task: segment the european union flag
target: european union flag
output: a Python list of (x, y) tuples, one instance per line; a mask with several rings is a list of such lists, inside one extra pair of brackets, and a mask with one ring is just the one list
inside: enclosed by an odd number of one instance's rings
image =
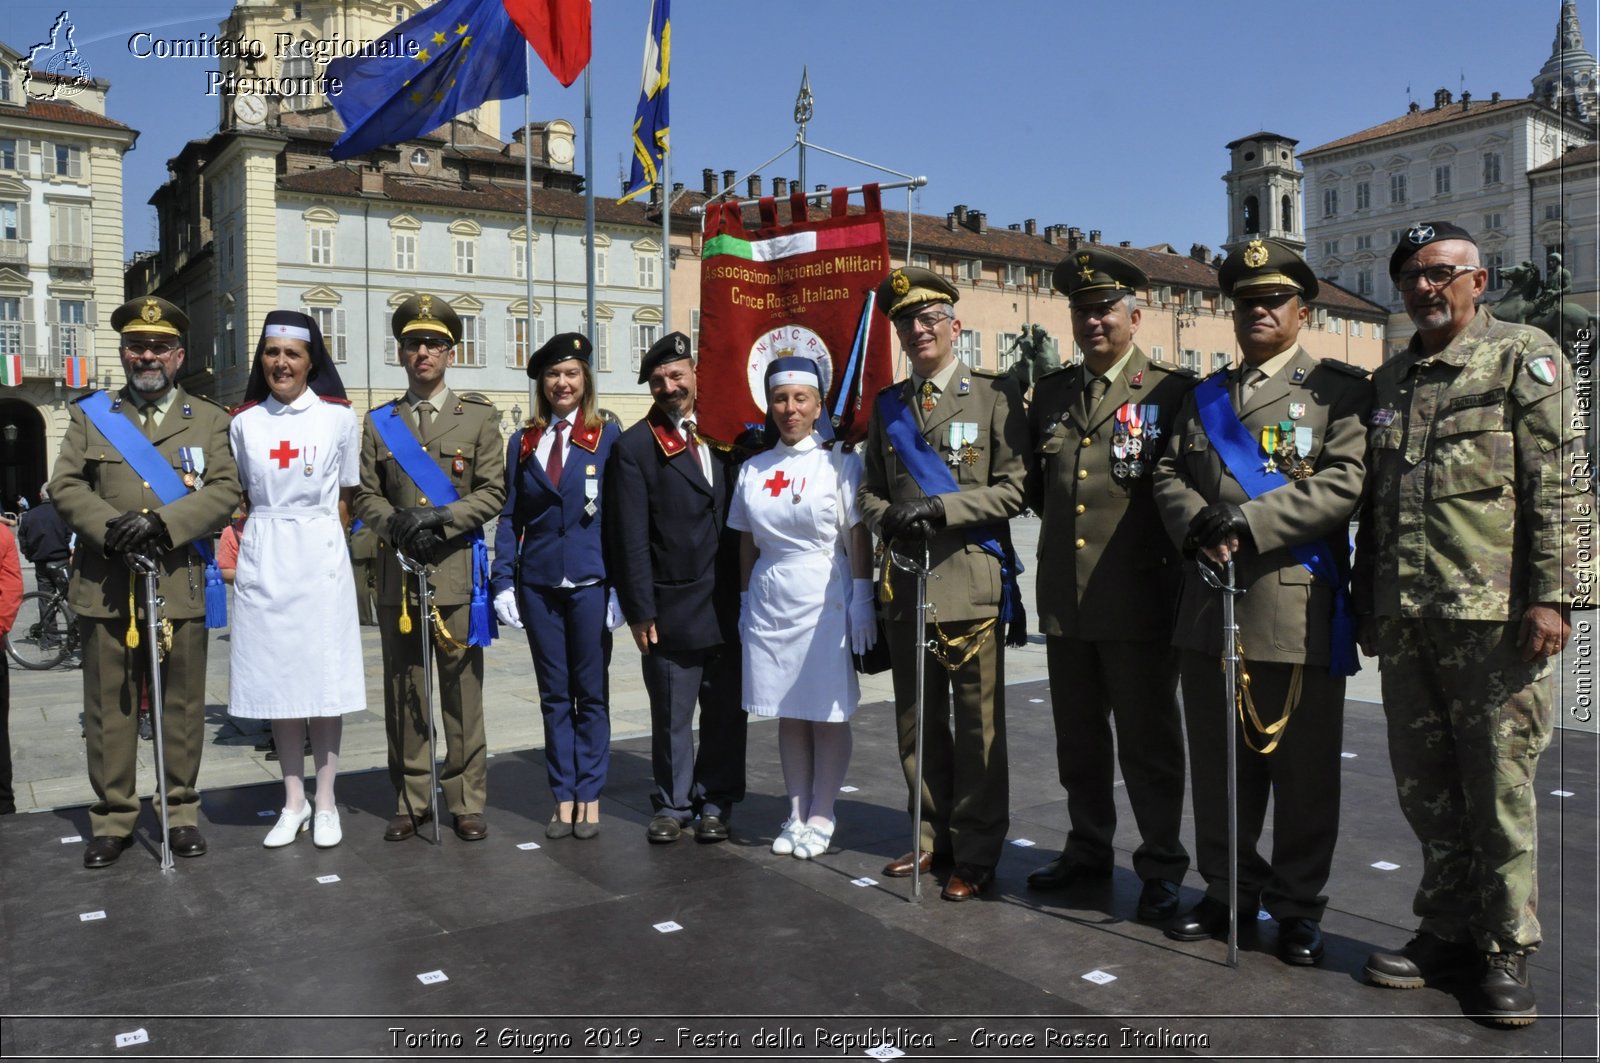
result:
[(418, 136), (485, 102), (519, 96), (525, 91), (524, 39), (513, 24), (502, 0), (444, 0), (419, 12), (373, 44), (368, 55), (338, 58), (328, 64), (327, 76), (342, 80), (341, 92), (328, 98), (346, 126), (346, 133), (329, 149), (332, 159), (344, 159)]
[(669, 123), (667, 90), (669, 81), (670, 31), (669, 0), (653, 0), (651, 19), (645, 46), (641, 93), (632, 132), (634, 158), (628, 187), (619, 204), (646, 192), (660, 181), (660, 168), (668, 150)]

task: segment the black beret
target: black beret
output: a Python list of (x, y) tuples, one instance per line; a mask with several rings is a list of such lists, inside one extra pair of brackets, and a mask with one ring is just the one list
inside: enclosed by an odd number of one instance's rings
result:
[(1463, 240), (1476, 246), (1476, 241), (1468, 231), (1450, 222), (1419, 222), (1402, 234), (1391, 256), (1389, 264), (1389, 274), (1392, 279), (1396, 278), (1401, 268), (1417, 251), (1431, 243), (1446, 240)]
[(527, 375), (531, 378), (537, 379), (547, 367), (556, 363), (572, 359), (576, 359), (590, 364), (592, 348), (590, 341), (581, 333), (570, 332), (558, 334), (539, 348), (528, 361), (526, 368)]
[(653, 370), (660, 365), (691, 357), (691, 347), (689, 338), (682, 333), (674, 331), (667, 334), (650, 347), (641, 361), (638, 383), (642, 384), (647, 383)]

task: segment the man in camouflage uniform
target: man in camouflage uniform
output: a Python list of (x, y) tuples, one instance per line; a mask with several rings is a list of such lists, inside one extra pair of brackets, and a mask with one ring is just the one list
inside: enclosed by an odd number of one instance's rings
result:
[(1369, 433), (1371, 477), (1360, 524), (1354, 586), (1363, 650), (1379, 654), (1391, 756), (1402, 811), (1422, 844), (1423, 870), (1413, 909), (1422, 921), (1417, 936), (1397, 953), (1373, 953), (1364, 973), (1376, 985), (1405, 989), (1478, 972), (1485, 1014), (1499, 1024), (1526, 1025), (1537, 1017), (1525, 959), (1542, 940), (1536, 913), (1536, 815), (1532, 786), (1539, 754), (1551, 741), (1551, 660), (1568, 642), (1569, 610), (1580, 571), (1571, 516), (1580, 504), (1569, 474), (1582, 441), (1567, 415), (1572, 399), (1565, 359), (1550, 338), (1533, 328), (1499, 322), (1476, 304), (1488, 281), (1471, 235), (1452, 224), (1435, 222), (1409, 229), (1391, 258), (1390, 270), (1417, 331), (1406, 350), (1377, 370)]

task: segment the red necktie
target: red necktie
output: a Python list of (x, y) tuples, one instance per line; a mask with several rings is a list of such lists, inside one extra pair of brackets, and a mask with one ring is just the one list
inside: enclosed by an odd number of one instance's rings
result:
[(557, 419), (552, 426), (552, 444), (546, 463), (545, 470), (552, 486), (559, 487), (560, 480), (563, 468), (563, 449), (561, 431), (567, 427), (567, 422), (563, 419)]

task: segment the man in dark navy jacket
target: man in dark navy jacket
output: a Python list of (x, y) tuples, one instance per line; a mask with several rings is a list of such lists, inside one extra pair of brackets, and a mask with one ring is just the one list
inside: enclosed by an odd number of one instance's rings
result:
[[(653, 809), (647, 835), (652, 843), (671, 843), (693, 820), (697, 841), (725, 841), (732, 807), (744, 794), (746, 717), (739, 704), (741, 679), (737, 626), (738, 600), (738, 542), (724, 521), (737, 463), (726, 453), (704, 442), (695, 431), (696, 373), (687, 336), (674, 331), (653, 345), (642, 360), (639, 381), (648, 384), (655, 403), (646, 417), (625, 431), (614, 449), (606, 477), (608, 559), (624, 615), (640, 652), (652, 718)], [(700, 747), (697, 756), (692, 733), (696, 699), (700, 706)]]

